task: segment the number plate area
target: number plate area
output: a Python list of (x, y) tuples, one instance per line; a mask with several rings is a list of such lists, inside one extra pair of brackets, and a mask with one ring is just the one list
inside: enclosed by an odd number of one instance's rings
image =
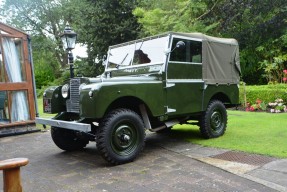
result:
[(51, 111), (51, 99), (44, 98), (43, 101), (43, 109), (45, 113), (50, 113)]

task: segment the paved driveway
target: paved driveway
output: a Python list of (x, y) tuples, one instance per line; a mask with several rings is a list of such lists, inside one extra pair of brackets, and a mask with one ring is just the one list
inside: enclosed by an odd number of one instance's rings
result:
[[(40, 132), (36, 133), (10, 137), (0, 138), (0, 160), (18, 157), (26, 157), (30, 160), (29, 164), (21, 169), (23, 187), (25, 192), (52, 192), (57, 191), (61, 192), (98, 191), (138, 191), (142, 192), (147, 191), (248, 191), (275, 191), (265, 186), (230, 173), (223, 170), (201, 162), (179, 152), (180, 148), (185, 146), (184, 142), (177, 139), (163, 137), (156, 134), (148, 134), (145, 149), (135, 161), (127, 164), (116, 166), (110, 166), (101, 158), (95, 146), (95, 143), (90, 143), (84, 151), (72, 152), (64, 152), (57, 148), (52, 141), (50, 136), (50, 132)], [(194, 144), (185, 143), (191, 147), (196, 147)], [(171, 150), (168, 146), (172, 145), (175, 150)], [(0, 182), (0, 191), (4, 188)]]

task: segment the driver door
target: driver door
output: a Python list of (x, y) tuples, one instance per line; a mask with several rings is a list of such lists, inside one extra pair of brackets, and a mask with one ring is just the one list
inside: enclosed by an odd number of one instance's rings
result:
[(177, 37), (173, 37), (171, 47), (172, 50), (175, 47), (177, 42), (182, 41), (184, 42), (185, 46), (176, 48), (170, 53), (168, 62), (166, 80), (166, 112), (169, 116), (173, 116), (198, 112), (202, 110), (202, 102), (204, 82), (202, 79), (202, 41), (198, 39), (189, 39)]

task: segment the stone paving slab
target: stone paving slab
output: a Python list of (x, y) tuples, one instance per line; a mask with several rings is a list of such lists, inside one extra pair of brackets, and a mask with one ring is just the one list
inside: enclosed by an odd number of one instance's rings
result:
[[(51, 139), (49, 132), (42, 132), (26, 135), (3, 138), (0, 139), (0, 160), (18, 157), (26, 157), (30, 160), (29, 164), (21, 169), (22, 180), (24, 191), (39, 192), (63, 192), (67, 191), (71, 192), (100, 191), (138, 191), (142, 192), (147, 191), (253, 191), (268, 192), (277, 191), (272, 188), (253, 181), (202, 162), (186, 154), (193, 150), (195, 151), (203, 149), (203, 155), (208, 155), (206, 151), (213, 153), (213, 149), (208, 149), (169, 137), (161, 136), (157, 134), (148, 134), (145, 149), (135, 161), (127, 164), (116, 166), (111, 166), (104, 161), (100, 156), (95, 146), (95, 143), (90, 143), (83, 151), (69, 152), (64, 152), (55, 146)], [(169, 144), (169, 140), (173, 140), (173, 144)], [(3, 187), (0, 182), (0, 192)]]
[(287, 191), (287, 159), (282, 159), (280, 160), (274, 161), (263, 166), (248, 173), (250, 175), (254, 177), (259, 178), (266, 181), (278, 184), (279, 185), (283, 186), (286, 188), (284, 190), (282, 189), (281, 191)]
[[(159, 136), (153, 135), (150, 136), (153, 137), (160, 138), (166, 142), (156, 144), (159, 145), (166, 149), (180, 153), (192, 158), (219, 168), (242, 177), (272, 188), (278, 191), (287, 191), (287, 159), (276, 160), (275, 157), (273, 161), (262, 166), (257, 165), (256, 161), (249, 164), (242, 163), (217, 159), (216, 156), (231, 152), (233, 151), (222, 149), (202, 146), (193, 144), (180, 140), (173, 138), (171, 134), (163, 134)], [(258, 155), (254, 155), (254, 161), (258, 160)], [(245, 156), (252, 156), (252, 154), (246, 153)], [(171, 142), (175, 140), (177, 142)], [(273, 159), (269, 157), (265, 158)]]

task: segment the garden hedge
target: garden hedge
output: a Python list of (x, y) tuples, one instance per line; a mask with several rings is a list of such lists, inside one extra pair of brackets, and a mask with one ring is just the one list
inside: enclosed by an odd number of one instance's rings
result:
[[(245, 85), (246, 95), (246, 100), (252, 104), (255, 104), (257, 99), (259, 99), (267, 104), (270, 102), (274, 102), (274, 101), (279, 98), (284, 100), (282, 101), (285, 103), (287, 103), (287, 84), (271, 84), (267, 85), (255, 85), (251, 86), (249, 85)], [(240, 102), (243, 106), (244, 102), (244, 85), (242, 84), (240, 84)]]

